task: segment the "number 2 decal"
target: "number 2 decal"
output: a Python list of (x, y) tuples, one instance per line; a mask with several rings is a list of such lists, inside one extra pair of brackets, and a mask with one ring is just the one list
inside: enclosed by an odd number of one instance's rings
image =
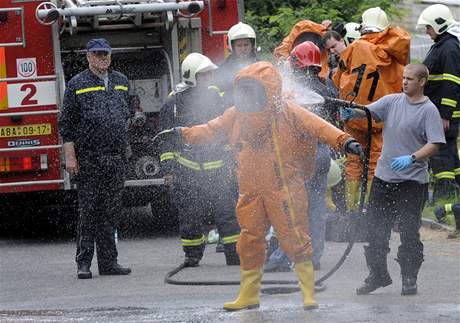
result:
[(24, 98), (21, 102), (21, 105), (34, 105), (38, 104), (38, 100), (34, 99), (32, 99), (35, 95), (37, 91), (37, 89), (35, 85), (33, 84), (25, 84), (20, 87), (20, 91), (25, 92), (26, 92), (26, 94)]
[[(380, 76), (378, 70), (377, 70), (367, 74), (366, 79), (373, 79), (368, 96), (368, 101), (373, 101)], [(363, 64), (358, 67), (353, 69), (351, 73), (356, 73), (358, 74), (355, 85), (353, 91), (354, 95), (358, 94), (366, 68), (367, 64)]]

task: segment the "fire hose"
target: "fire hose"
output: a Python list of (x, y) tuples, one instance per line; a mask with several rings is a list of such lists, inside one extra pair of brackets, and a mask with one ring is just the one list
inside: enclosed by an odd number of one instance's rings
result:
[[(332, 103), (339, 108), (346, 107), (358, 108), (364, 110), (366, 114), (367, 124), (367, 147), (364, 158), (362, 158), (363, 167), (362, 178), (360, 189), (360, 196), (358, 212), (358, 216), (364, 216), (364, 211), (365, 197), (367, 192), (368, 180), (369, 163), (371, 147), (372, 133), (371, 129), (372, 125), (372, 121), (370, 111), (364, 106), (356, 104), (351, 101), (342, 100), (333, 98), (325, 97), (325, 103)], [(319, 292), (325, 289), (321, 284), (332, 276), (343, 264), (349, 255), (353, 247), (356, 236), (356, 230), (357, 224), (352, 222), (357, 218), (349, 218), (351, 225), (349, 226), (350, 230), (348, 236), (349, 240), (346, 248), (342, 255), (334, 266), (324, 275), (315, 281), (315, 291)], [(183, 263), (166, 274), (164, 280), (166, 284), (193, 286), (237, 285), (240, 285), (240, 281), (224, 280), (208, 280), (204, 281), (182, 280), (173, 279), (174, 276), (185, 268), (187, 268)], [(289, 293), (299, 291), (298, 280), (262, 280), (262, 285), (292, 285), (296, 287), (288, 288), (280, 288), (276, 289), (276, 293)], [(266, 290), (266, 292), (273, 293), (273, 291)], [(156, 141), (157, 137), (153, 139)]]

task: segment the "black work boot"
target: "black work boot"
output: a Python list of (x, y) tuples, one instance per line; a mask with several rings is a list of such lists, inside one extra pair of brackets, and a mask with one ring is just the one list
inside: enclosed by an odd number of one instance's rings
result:
[(391, 284), (392, 284), (392, 280), (389, 274), (386, 276), (382, 278), (374, 273), (372, 271), (367, 278), (364, 281), (363, 285), (359, 287), (356, 291), (357, 295), (366, 295), (372, 292), (381, 287), (385, 287)]
[(117, 263), (116, 262), (107, 267), (105, 266), (99, 267), (99, 274), (102, 275), (127, 275), (131, 273), (131, 269), (127, 267), (123, 267)]
[(398, 258), (395, 259), (399, 264), (401, 268), (402, 286), (401, 295), (413, 295), (417, 294), (417, 278), (419, 270), (423, 261), (423, 254), (416, 254), (406, 255), (408, 254), (398, 252)]
[(386, 253), (381, 255), (376, 255), (371, 253), (369, 247), (364, 246), (365, 252), (366, 262), (370, 272), (368, 276), (364, 281), (363, 285), (359, 287), (356, 291), (357, 295), (365, 295), (370, 293), (381, 287), (385, 287), (392, 284), (392, 280), (388, 272), (387, 266)]
[(78, 264), (77, 275), (78, 279), (90, 279), (92, 278), (92, 274), (90, 270), (90, 265), (86, 264)]
[(417, 294), (417, 283), (416, 285), (417, 277), (415, 276), (402, 276), (402, 286), (401, 295), (413, 295)]
[(222, 240), (220, 239), (219, 239), (216, 245), (216, 253), (221, 253), (225, 251), (224, 244)]
[(228, 266), (239, 266), (240, 264), (240, 260), (238, 254), (225, 254), (226, 264)]
[(190, 257), (186, 256), (183, 264), (185, 268), (186, 267), (198, 267), (200, 259), (192, 257)]
[(223, 244), (225, 257), (226, 261), (226, 265), (231, 266), (238, 266), (240, 265), (240, 261), (239, 256), (236, 251), (236, 243)]

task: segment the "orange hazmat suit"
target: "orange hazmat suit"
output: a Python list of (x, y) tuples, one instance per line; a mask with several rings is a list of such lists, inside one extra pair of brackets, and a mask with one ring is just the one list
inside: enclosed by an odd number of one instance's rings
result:
[(261, 112), (246, 113), (240, 112), (234, 107), (229, 108), (223, 115), (205, 124), (181, 129), (182, 140), (190, 144), (207, 144), (227, 137), (237, 159), (237, 175), (239, 187), (239, 198), (236, 211), (241, 228), (241, 233), (238, 241), (237, 248), (243, 270), (262, 269), (265, 258), (265, 237), (270, 226), (274, 227), (281, 246), (294, 263), (300, 263), (308, 260), (312, 253), (311, 241), (308, 233), (307, 198), (304, 182), (313, 175), (317, 140), (323, 142), (337, 149), (341, 149), (350, 136), (291, 101), (282, 99), (282, 79), (275, 67), (270, 62), (258, 62), (242, 69), (236, 77), (234, 85), (247, 78), (261, 82), (266, 92), (268, 100)]
[[(316, 23), (309, 20), (303, 20), (295, 24), (288, 36), (285, 37), (280, 45), (274, 49), (274, 55), (277, 60), (283, 59), (287, 59), (294, 47), (297, 38), (304, 33), (310, 32), (322, 37), (328, 29), (327, 27), (321, 24)], [(327, 75), (328, 69), (328, 55), (327, 51), (322, 51), (321, 56), (321, 64), (322, 68), (319, 74), (323, 79)]]
[[(409, 61), (410, 35), (402, 29), (390, 27), (381, 32), (366, 34), (359, 39), (354, 41), (340, 56), (339, 69), (334, 75), (333, 79), (339, 91), (340, 98), (346, 100), (353, 100), (358, 104), (367, 105), (379, 99), (387, 94), (401, 92), (402, 88), (402, 79), (404, 67)], [(372, 122), (372, 138), (369, 168), (369, 179), (373, 178), (377, 161), (380, 155), (382, 147), (382, 133), (383, 123)], [(367, 149), (366, 141), (367, 135), (367, 121), (363, 119), (354, 119), (345, 123), (345, 131), (353, 136), (361, 145)], [(346, 178), (352, 181), (359, 181), (362, 173), (362, 167), (359, 158), (353, 155), (347, 155)]]

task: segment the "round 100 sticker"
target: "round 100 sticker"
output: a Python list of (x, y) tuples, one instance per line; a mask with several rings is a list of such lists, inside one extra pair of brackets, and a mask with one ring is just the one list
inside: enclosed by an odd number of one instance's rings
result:
[(37, 75), (37, 69), (36, 58), (22, 58), (16, 60), (17, 62), (17, 76), (20, 78), (25, 78), (36, 77)]

